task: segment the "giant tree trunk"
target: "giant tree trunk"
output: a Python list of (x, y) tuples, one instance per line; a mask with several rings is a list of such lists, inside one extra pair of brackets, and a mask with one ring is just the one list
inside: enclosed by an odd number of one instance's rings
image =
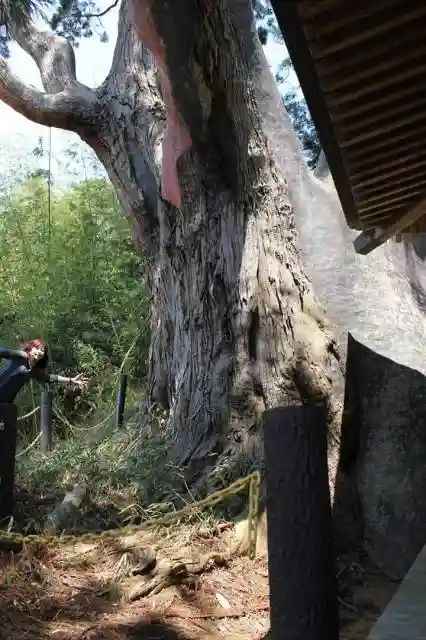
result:
[(103, 110), (97, 127), (79, 127), (78, 132), (95, 151), (108, 171), (132, 226), (135, 242), (147, 252), (153, 299), (153, 332), (150, 362), (150, 398), (170, 409), (169, 432), (174, 442), (173, 457), (182, 467), (191, 462), (191, 469), (214, 467), (217, 472), (242, 473), (262, 461), (259, 425), (264, 408), (290, 404), (301, 397), (320, 397), (326, 400), (333, 425), (333, 445), (337, 443), (338, 408), (332, 400), (332, 387), (327, 368), (335, 343), (303, 269), (294, 222), (294, 210), (310, 187), (310, 180), (289, 121), (257, 37), (250, 3), (245, 0), (218, 2), (205, 0), (199, 13), (192, 4), (169, 6), (134, 0), (133, 30), (130, 3), (123, 2), (119, 29), (120, 37), (110, 76), (98, 92)]
[(123, 0), (120, 13), (119, 36), (110, 75), (96, 92), (76, 82), (71, 46), (51, 34), (41, 34), (30, 27), (14, 35), (39, 65), (47, 95), (22, 87), (3, 65), (0, 69), (0, 96), (17, 109), (40, 122), (74, 130), (94, 149), (114, 184), (137, 243), (147, 256), (152, 298), (153, 334), (150, 361), (150, 390), (152, 399), (170, 408), (169, 433), (174, 443), (171, 454), (181, 466), (212, 468), (218, 473), (242, 473), (263, 461), (259, 424), (264, 409), (306, 398), (322, 398), (329, 408), (331, 453), (336, 454), (339, 407), (333, 397), (329, 362), (337, 353), (333, 336), (304, 270), (295, 223), (295, 212), (302, 207), (328, 207), (317, 195), (259, 41), (249, 0), (205, 0), (182, 2)]
[[(163, 146), (163, 191), (171, 204), (162, 204), (157, 233), (155, 319), (151, 365), (151, 386), (155, 399), (168, 401), (170, 409), (170, 432), (175, 444), (173, 455), (181, 465), (200, 463), (221, 470), (218, 459), (242, 472), (260, 459), (259, 421), (265, 408), (290, 404), (301, 397), (322, 397), (328, 404), (332, 420), (337, 410), (332, 399), (332, 388), (326, 369), (334, 343), (302, 264), (293, 217), (298, 193), (309, 179), (291, 130), (286, 138), (281, 129), (291, 127), (256, 34), (250, 3), (245, 0), (222, 2), (204, 0), (199, 12), (189, 2), (187, 6), (134, 2), (135, 25), (142, 40), (156, 55), (167, 105), (167, 129)], [(290, 170), (298, 183), (290, 185)]]
[(110, 75), (95, 93), (76, 82), (72, 50), (62, 39), (29, 28), (15, 36), (38, 63), (48, 96), (27, 90), (25, 105), (16, 80), (3, 72), (0, 95), (27, 115), (45, 123), (73, 129), (95, 150), (114, 184), (132, 228), (135, 241), (147, 256), (152, 298), (153, 334), (150, 361), (150, 390), (152, 399), (170, 408), (169, 431), (174, 443), (172, 456), (181, 465), (214, 467), (217, 473), (230, 468), (239, 473), (262, 461), (259, 422), (265, 408), (289, 404), (301, 398), (324, 398), (329, 410), (333, 449), (336, 453), (339, 406), (334, 403), (328, 365), (335, 352), (334, 340), (303, 267), (295, 224), (295, 211), (313, 197), (312, 182), (259, 41), (249, 0), (204, 0), (184, 3), (142, 0), (123, 0), (120, 13), (119, 36)]

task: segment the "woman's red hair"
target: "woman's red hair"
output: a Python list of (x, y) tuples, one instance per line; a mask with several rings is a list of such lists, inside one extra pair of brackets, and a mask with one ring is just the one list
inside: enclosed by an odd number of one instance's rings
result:
[(32, 368), (45, 369), (47, 368), (49, 357), (48, 349), (43, 339), (39, 338), (37, 339), (31, 340), (23, 345), (22, 350), (29, 354), (33, 348), (39, 348), (44, 347), (44, 353), (43, 357), (32, 365)]
[(34, 348), (46, 347), (44, 342), (40, 337), (39, 339), (35, 339), (29, 341), (23, 345), (22, 350), (28, 353)]

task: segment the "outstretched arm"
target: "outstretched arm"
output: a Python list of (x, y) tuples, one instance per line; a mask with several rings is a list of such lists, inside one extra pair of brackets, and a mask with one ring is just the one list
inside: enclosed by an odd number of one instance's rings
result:
[(8, 359), (15, 360), (13, 359), (19, 360), (23, 360), (27, 362), (28, 360), (28, 354), (24, 351), (19, 350), (9, 349), (0, 348), (0, 358)]
[(88, 380), (80, 374), (72, 378), (54, 374), (49, 374), (44, 370), (36, 368), (32, 370), (32, 377), (39, 382), (44, 383), (50, 383), (69, 384), (75, 387), (80, 389), (84, 389), (87, 385)]
[(61, 384), (69, 384), (76, 388), (83, 390), (87, 386), (88, 382), (88, 378), (84, 377), (83, 374), (79, 374), (71, 378), (58, 375), (50, 375), (51, 382), (57, 382)]

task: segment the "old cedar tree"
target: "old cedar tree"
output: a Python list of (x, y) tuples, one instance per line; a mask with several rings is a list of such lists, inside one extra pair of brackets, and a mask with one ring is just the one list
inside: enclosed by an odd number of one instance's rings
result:
[[(258, 460), (261, 448), (259, 422), (265, 408), (307, 397), (325, 399), (329, 410), (331, 460), (335, 462), (340, 406), (334, 399), (331, 379), (339, 358), (335, 338), (314, 295), (304, 264), (334, 319), (345, 329), (356, 330), (383, 354), (394, 356), (398, 366), (371, 352), (354, 349), (359, 385), (348, 385), (349, 406), (355, 410), (345, 474), (357, 488), (365, 526), (364, 534), (374, 558), (395, 575), (403, 574), (425, 536), (426, 496), (420, 489), (425, 480), (426, 459), (425, 416), (409, 394), (425, 395), (424, 377), (403, 367), (408, 360), (402, 337), (396, 345), (378, 327), (384, 313), (391, 312), (402, 294), (414, 297), (403, 283), (411, 284), (419, 272), (415, 257), (395, 264), (395, 256), (378, 251), (374, 260), (361, 263), (354, 254), (335, 191), (329, 181), (310, 176), (258, 39), (250, 0), (202, 0), (183, 4), (144, 0), (121, 0), (118, 36), (110, 74), (95, 91), (77, 82), (72, 44), (54, 33), (38, 31), (32, 24), (10, 25), (13, 37), (38, 65), (46, 94), (24, 85), (11, 72), (3, 59), (0, 63), (0, 98), (32, 121), (76, 132), (97, 154), (116, 189), (137, 245), (148, 256), (148, 277), (152, 292), (152, 342), (150, 358), (150, 398), (170, 409), (169, 429), (174, 441), (173, 457), (181, 464), (219, 469), (237, 467), (242, 472)], [(368, 302), (369, 276), (374, 280), (375, 307), (380, 308), (380, 285), (386, 284), (387, 302), (374, 325)], [(402, 303), (410, 326), (425, 327), (419, 305)], [(397, 418), (390, 407), (398, 397)], [(400, 289), (391, 288), (399, 277)]]

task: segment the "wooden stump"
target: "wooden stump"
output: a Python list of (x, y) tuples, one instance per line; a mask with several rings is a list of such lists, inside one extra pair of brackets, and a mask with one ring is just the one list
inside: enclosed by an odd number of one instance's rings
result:
[(274, 640), (338, 640), (339, 630), (336, 582), (332, 546), (332, 530), (327, 458), (327, 419), (325, 407), (321, 405), (304, 405), (268, 410), (264, 417), (264, 433), (266, 468), (271, 631), (268, 637)]
[(17, 434), (17, 407), (12, 404), (0, 404), (0, 521), (12, 515), (14, 503), (14, 483), (15, 465)]

